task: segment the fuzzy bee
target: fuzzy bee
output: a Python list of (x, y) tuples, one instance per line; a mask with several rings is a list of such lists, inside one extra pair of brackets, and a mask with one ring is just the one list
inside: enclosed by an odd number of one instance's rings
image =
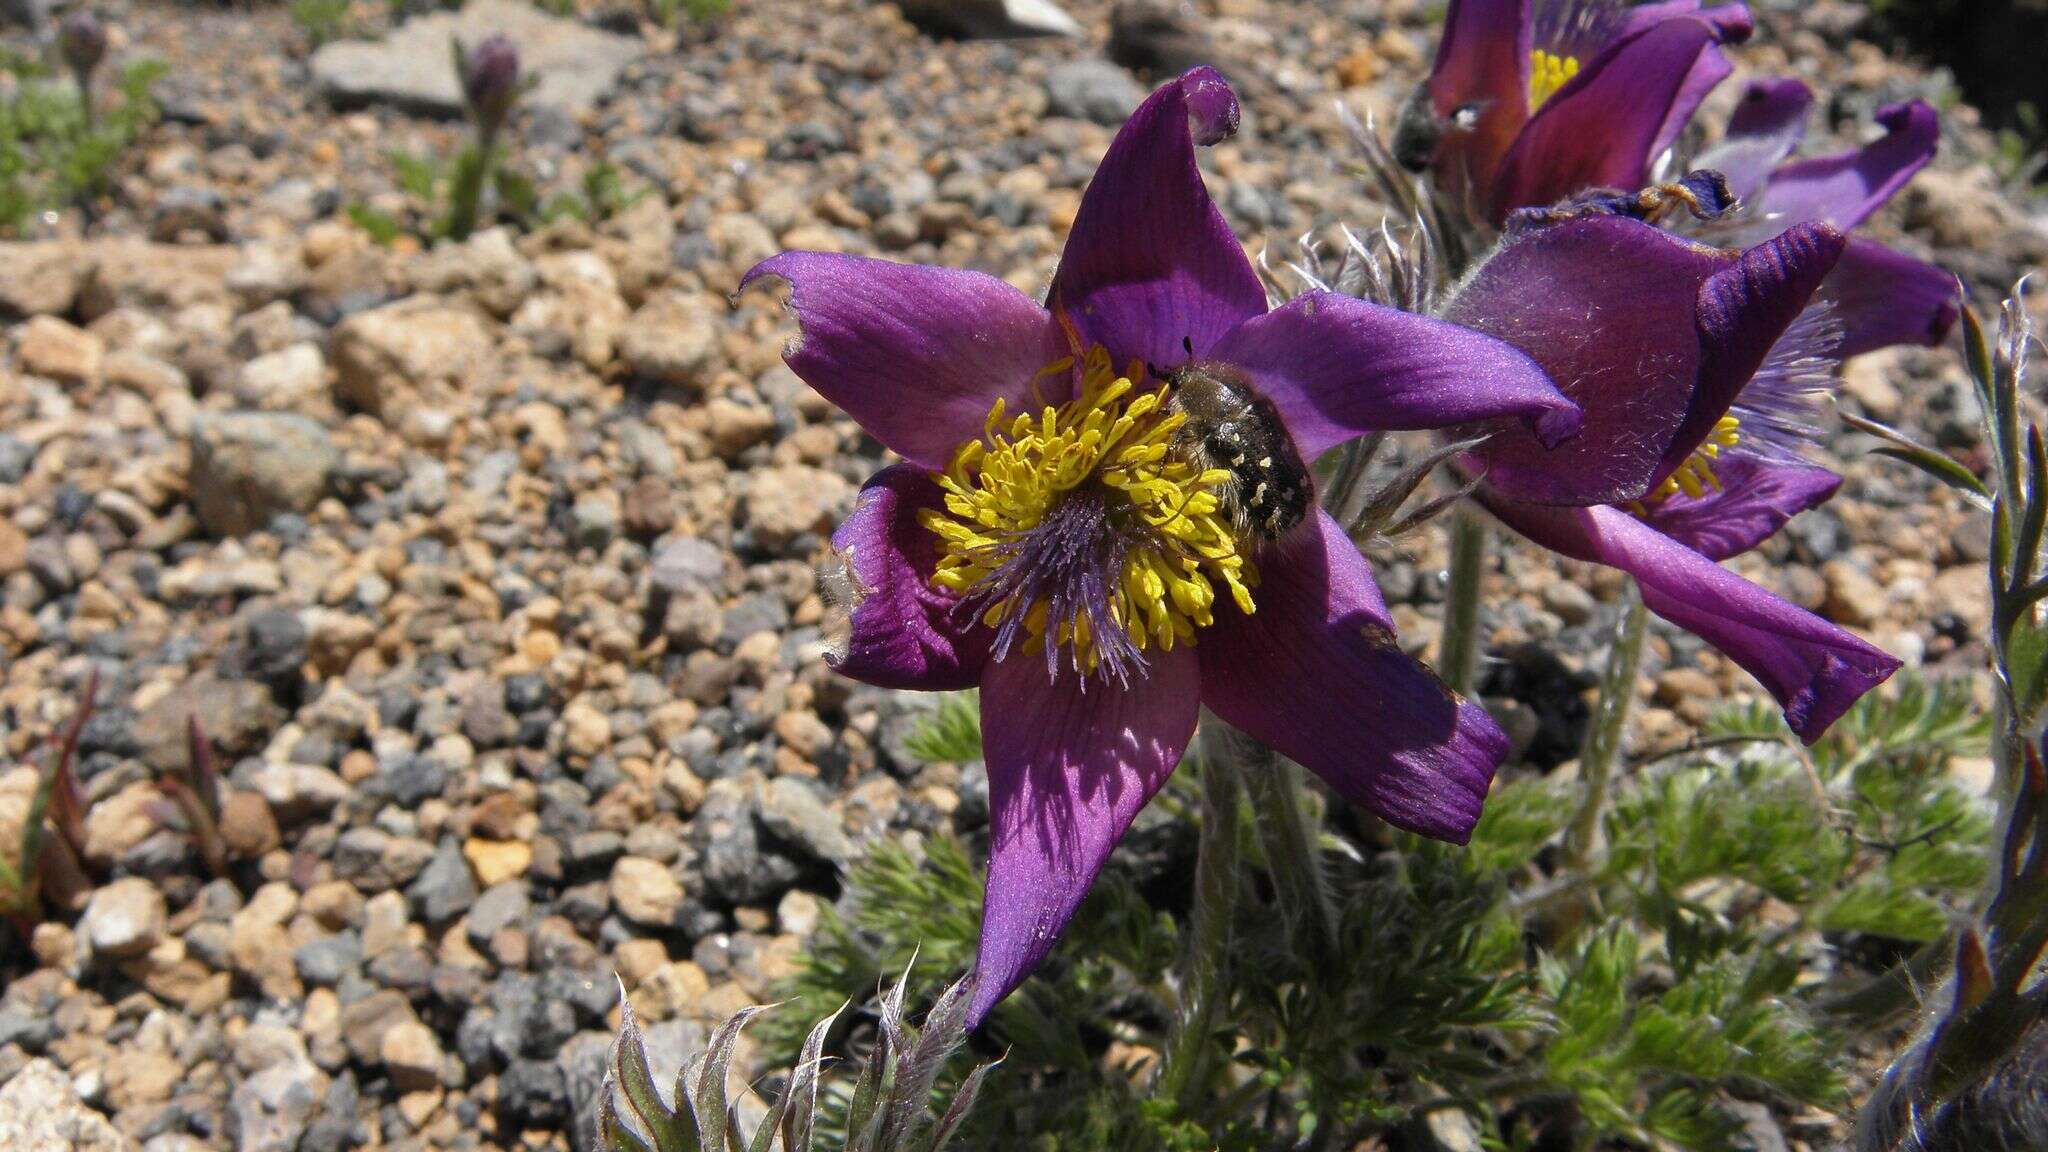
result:
[(1484, 109), (1484, 102), (1477, 102), (1460, 106), (1447, 117), (1438, 117), (1427, 82), (1414, 89), (1399, 107), (1392, 139), (1392, 152), (1398, 164), (1412, 172), (1425, 172), (1433, 163), (1438, 145), (1444, 136), (1453, 132), (1469, 132), (1476, 126)]
[(1309, 510), (1312, 493), (1310, 478), (1270, 403), (1258, 395), (1242, 372), (1230, 365), (1193, 360), (1191, 347), (1188, 363), (1154, 373), (1172, 387), (1167, 410), (1184, 415), (1185, 421), (1176, 436), (1175, 451), (1197, 468), (1226, 470), (1233, 479), (1219, 494), (1239, 533), (1267, 540), (1278, 540), (1300, 523)]

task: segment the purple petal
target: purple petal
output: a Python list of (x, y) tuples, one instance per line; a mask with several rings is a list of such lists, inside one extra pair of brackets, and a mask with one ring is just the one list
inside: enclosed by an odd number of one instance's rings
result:
[(1193, 734), (1199, 709), (1199, 674), (1192, 650), (1153, 653), (1148, 674), (1125, 691), (1069, 674), (1051, 682), (1041, 659), (1025, 656), (989, 665), (982, 682), (981, 708), (984, 750), (990, 786), (992, 843), (970, 1026), (978, 1027), (989, 1011), (1029, 975), (1053, 947), (1111, 851), (1138, 812), (1173, 771)]
[(1649, 610), (1708, 642), (1753, 675), (1779, 701), (1791, 729), (1810, 744), (1861, 696), (1889, 677), (1900, 665), (1897, 660), (1845, 630), (1783, 600), (1617, 508), (1547, 508), (1486, 498), (1484, 504), (1511, 528), (1540, 545), (1569, 557), (1623, 569), (1635, 577)]
[(1939, 142), (1939, 124), (1937, 112), (1924, 102), (1914, 101), (1880, 108), (1876, 118), (1887, 130), (1882, 138), (1861, 148), (1829, 156), (1797, 161), (1777, 169), (1759, 199), (1758, 209), (1769, 218), (1784, 225), (1806, 220), (1825, 220), (1846, 231), (1862, 222), (1933, 158)]
[(1754, 19), (1745, 4), (1731, 3), (1702, 9), (1698, 0), (1664, 0), (1660, 2), (1640, 4), (1628, 9), (1615, 39), (1634, 35), (1673, 18), (1694, 17), (1715, 26), (1722, 43), (1741, 43), (1746, 41), (1754, 31)]
[(1793, 78), (1774, 78), (1750, 83), (1730, 119), (1723, 140), (1694, 159), (1695, 166), (1721, 171), (1735, 195), (1750, 201), (1764, 188), (1773, 171), (1795, 150), (1805, 134), (1805, 126), (1814, 96), (1805, 83)]
[(1551, 450), (1516, 422), (1498, 421), (1483, 428), (1492, 438), (1475, 454), (1488, 470), (1491, 485), (1520, 499), (1559, 504), (1607, 503), (1632, 499), (1646, 490), (1688, 407), (1702, 359), (1695, 314), (1701, 286), (1732, 258), (1635, 220), (1609, 217), (1570, 221), (1510, 237), (1473, 275), (1445, 311), (1446, 319), (1503, 339), (1529, 354), (1563, 393), (1585, 410), (1581, 433)]
[(1840, 355), (1845, 358), (1895, 344), (1940, 345), (1960, 315), (1960, 287), (1955, 276), (1938, 267), (1872, 241), (1852, 238), (1821, 292), (1834, 303), (1834, 315), (1843, 332)]
[(1652, 161), (1671, 149), (1708, 95), (1734, 72), (1734, 66), (1717, 46), (1710, 45), (1701, 52), (1692, 65), (1673, 100), (1653, 141), (1648, 155)]
[(1527, 355), (1498, 340), (1452, 324), (1327, 292), (1311, 292), (1268, 314), (1250, 319), (1224, 336), (1207, 356), (1247, 371), (1286, 424), (1303, 459), (1311, 461), (1330, 447), (1371, 431), (1432, 429), (1499, 417), (1521, 417), (1536, 427), (1543, 442), (1552, 444), (1578, 430), (1580, 414)]
[[(1754, 21), (1745, 4), (1734, 3), (1701, 9), (1696, 0), (1668, 0), (1662, 3), (1641, 4), (1629, 9), (1614, 40), (1619, 41), (1676, 17), (1695, 17), (1716, 28), (1718, 44), (1743, 43), (1754, 32)], [(1718, 48), (1710, 47), (1695, 61), (1664, 120), (1649, 154), (1654, 158), (1670, 148), (1707, 95), (1734, 71), (1732, 65)], [(1697, 162), (1691, 166), (1713, 168), (1711, 164)]]
[(1090, 342), (1106, 345), (1120, 366), (1131, 359), (1164, 366), (1185, 362), (1184, 340), (1200, 354), (1238, 322), (1265, 311), (1265, 293), (1241, 246), (1209, 196), (1195, 157), (1196, 136), (1213, 143), (1235, 130), (1238, 103), (1227, 84), (1213, 69), (1202, 67), (1160, 87), (1132, 115), (1111, 144), (1084, 195), (1048, 298)]
[(1826, 223), (1806, 222), (1741, 253), (1740, 258), (1711, 277), (1699, 290), (1697, 321), (1701, 351), (1699, 376), (1684, 421), (1665, 454), (1656, 477), (1659, 481), (1676, 469), (1705, 439), (1761, 365), (1787, 328), (1797, 319), (1839, 258), (1847, 239)]
[(1618, 43), (1588, 63), (1529, 119), (1502, 160), (1490, 206), (1496, 223), (1517, 207), (1549, 205), (1587, 187), (1638, 187), (1646, 182), (1649, 163), (1666, 120), (1674, 110), (1698, 59), (1719, 37), (1715, 27), (1700, 18), (1671, 18)]
[[(1454, 203), (1484, 196), (1492, 186), (1498, 164), (1528, 116), (1532, 37), (1530, 0), (1450, 0), (1428, 88), (1433, 113), (1444, 127), (1433, 165), (1439, 180)], [(1473, 119), (1468, 129), (1450, 126), (1462, 111)]]
[(1771, 536), (1797, 513), (1816, 507), (1831, 497), (1841, 484), (1841, 477), (1823, 468), (1767, 461), (1739, 452), (1722, 457), (1714, 468), (1722, 490), (1707, 492), (1695, 499), (1678, 492), (1655, 505), (1645, 518), (1651, 527), (1717, 562), (1744, 553)]
[(1287, 538), (1260, 553), (1256, 611), (1248, 616), (1228, 607), (1198, 639), (1203, 700), (1217, 715), (1322, 776), (1339, 794), (1401, 828), (1460, 844), (1468, 838), (1509, 742), (1484, 709), (1457, 696), (1399, 648), (1369, 566), (1329, 514), (1320, 512)]
[(878, 441), (905, 458), (934, 470), (943, 469), (961, 444), (979, 436), (993, 403), (1003, 397), (1014, 411), (1045, 367), (1068, 354), (1065, 337), (1051, 314), (1009, 284), (982, 273), (897, 263), (832, 253), (785, 252), (756, 265), (741, 282), (742, 289), (762, 277), (779, 277), (791, 285), (790, 304), (801, 330), (783, 359), (808, 385), (849, 414)]
[(978, 684), (989, 647), (989, 630), (962, 615), (956, 598), (930, 584), (939, 556), (938, 538), (917, 521), (918, 511), (943, 507), (942, 490), (921, 467), (900, 463), (880, 471), (864, 485), (851, 515), (833, 536), (833, 545), (845, 565), (851, 600), (850, 636), (843, 654), (829, 661), (837, 672), (879, 687), (921, 690), (960, 690)]

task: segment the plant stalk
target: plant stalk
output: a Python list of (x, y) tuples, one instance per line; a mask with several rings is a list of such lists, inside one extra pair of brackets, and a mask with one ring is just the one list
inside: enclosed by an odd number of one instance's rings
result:
[(1448, 580), (1437, 670), (1444, 682), (1460, 695), (1470, 695), (1476, 685), (1479, 654), (1479, 603), (1487, 554), (1487, 527), (1478, 514), (1463, 508), (1452, 516)]
[(474, 231), (480, 219), (480, 207), (496, 161), (495, 132), (479, 129), (476, 141), (458, 160), (450, 197), (449, 214), (444, 231), (449, 238), (459, 242), (467, 239)]
[(1312, 965), (1333, 954), (1336, 947), (1335, 917), (1318, 846), (1317, 823), (1305, 806), (1306, 789), (1300, 767), (1255, 741), (1241, 737), (1230, 742), (1243, 760), (1242, 778), (1252, 804), (1255, 826), (1281, 909), (1294, 932), (1300, 952)]
[(1566, 854), (1569, 867), (1575, 870), (1587, 867), (1599, 851), (1601, 824), (1607, 803), (1613, 770), (1624, 736), (1634, 696), (1646, 632), (1647, 612), (1635, 582), (1629, 579), (1624, 590), (1622, 613), (1616, 624), (1608, 658), (1599, 687), (1599, 695), (1580, 760), (1581, 800), (1567, 831)]
[(1210, 1039), (1218, 1001), (1226, 998), (1228, 949), (1240, 883), (1239, 836), (1240, 780), (1223, 723), (1209, 717), (1196, 748), (1201, 811), (1191, 928), (1180, 984), (1180, 1007), (1164, 1049), (1161, 1072), (1154, 1094), (1186, 1114), (1205, 1096)]

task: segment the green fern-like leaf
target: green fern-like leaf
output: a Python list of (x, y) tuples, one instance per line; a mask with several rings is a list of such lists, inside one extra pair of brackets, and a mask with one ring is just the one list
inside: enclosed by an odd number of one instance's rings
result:
[(930, 714), (922, 719), (917, 728), (905, 742), (906, 749), (921, 761), (957, 763), (980, 759), (982, 751), (977, 692), (943, 695)]

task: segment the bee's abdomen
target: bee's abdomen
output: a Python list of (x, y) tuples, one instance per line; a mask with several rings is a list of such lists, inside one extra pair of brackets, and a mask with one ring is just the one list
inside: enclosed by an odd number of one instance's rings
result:
[(1235, 516), (1241, 530), (1266, 539), (1278, 539), (1305, 518), (1312, 490), (1306, 472), (1284, 435), (1270, 420), (1253, 419), (1226, 422), (1212, 429), (1203, 441), (1203, 449), (1215, 466), (1231, 472)]

